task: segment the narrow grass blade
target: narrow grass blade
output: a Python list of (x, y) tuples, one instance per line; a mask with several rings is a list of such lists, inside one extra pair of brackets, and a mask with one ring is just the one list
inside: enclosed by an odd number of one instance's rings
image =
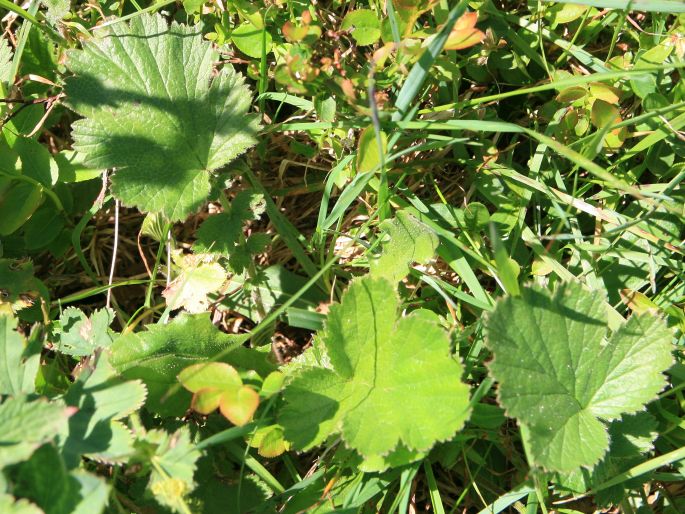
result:
[(553, 1), (547, 0), (545, 3), (574, 4), (587, 5), (602, 9), (627, 9), (637, 11), (672, 13), (681, 13), (685, 12), (685, 4), (680, 0), (557, 0)]
[(411, 70), (397, 98), (395, 105), (397, 111), (393, 116), (393, 120), (406, 119), (409, 111), (414, 100), (426, 78), (432, 65), (437, 57), (442, 51), (445, 43), (455, 23), (464, 13), (468, 5), (468, 0), (461, 0), (450, 12), (447, 21), (441, 30)]

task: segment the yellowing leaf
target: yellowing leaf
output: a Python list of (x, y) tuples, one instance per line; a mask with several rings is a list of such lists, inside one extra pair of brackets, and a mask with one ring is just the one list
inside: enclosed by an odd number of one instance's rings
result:
[(482, 42), (485, 37), (483, 32), (475, 28), (478, 16), (477, 12), (467, 12), (457, 20), (444, 46), (444, 50), (459, 50), (468, 48)]
[(592, 122), (595, 127), (602, 128), (617, 123), (621, 121), (619, 110), (617, 106), (598, 99), (593, 103), (591, 115)]
[(212, 258), (201, 254), (183, 255), (178, 251), (173, 257), (175, 262), (180, 268), (179, 274), (162, 293), (171, 309), (185, 308), (188, 312), (199, 313), (207, 310), (209, 306), (208, 295), (220, 290), (227, 277), (226, 271), (217, 262), (211, 262)]
[(191, 408), (200, 414), (207, 415), (214, 411), (219, 407), (222, 395), (224, 395), (223, 390), (209, 387), (208, 388), (200, 389), (194, 393), (191, 404)]
[(598, 83), (591, 83), (589, 87), (589, 93), (591, 98), (595, 99), (599, 99), (604, 101), (610, 104), (618, 104), (620, 100), (620, 90), (611, 86), (605, 85), (607, 84), (596, 82)]
[(229, 421), (238, 426), (242, 426), (250, 421), (259, 404), (259, 397), (258, 393), (248, 386), (243, 386), (236, 390), (225, 391), (221, 397), (219, 407), (221, 412)]
[(192, 365), (185, 368), (178, 376), (178, 378), (185, 388), (194, 393), (207, 388), (230, 389), (236, 389), (242, 385), (242, 381), (237, 371), (231, 366), (225, 363), (217, 362), (209, 362)]
[(569, 87), (561, 91), (556, 97), (557, 101), (565, 103), (572, 103), (586, 96), (588, 92), (584, 87), (578, 86), (572, 86), (574, 87)]
[(258, 449), (259, 455), (268, 458), (273, 458), (282, 454), (291, 447), (284, 437), (283, 428), (279, 425), (270, 425), (257, 430), (250, 441), (250, 446)]

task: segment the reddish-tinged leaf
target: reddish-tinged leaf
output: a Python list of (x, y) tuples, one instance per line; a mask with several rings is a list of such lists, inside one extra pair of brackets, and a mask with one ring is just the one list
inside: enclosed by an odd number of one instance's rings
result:
[(242, 426), (250, 421), (259, 404), (259, 394), (248, 386), (244, 386), (235, 391), (225, 391), (221, 398), (219, 407), (221, 412), (229, 421), (238, 426)]

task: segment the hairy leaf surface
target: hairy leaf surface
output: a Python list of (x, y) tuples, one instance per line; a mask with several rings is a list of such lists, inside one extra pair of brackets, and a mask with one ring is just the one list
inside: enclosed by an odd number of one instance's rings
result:
[(145, 211), (162, 212), (171, 220), (182, 219), (201, 206), (210, 192), (210, 172), (224, 165), (255, 144), (254, 136), (258, 128), (256, 118), (246, 115), (252, 98), (242, 76), (227, 64), (214, 76), (214, 64), (219, 58), (210, 43), (203, 38), (200, 26), (170, 25), (159, 15), (142, 15), (127, 24), (114, 24), (101, 31), (80, 50), (69, 51), (67, 66), (75, 74), (65, 82), (69, 105), (86, 119), (73, 123), (74, 148), (85, 155), (85, 163), (93, 167), (117, 168), (112, 180), (114, 193), (125, 205), (136, 206)]
[(433, 257), (438, 246), (439, 242), (437, 235), (432, 229), (409, 214), (403, 211), (398, 211), (393, 219), (387, 220), (381, 223), (380, 227), (386, 235), (387, 239), (383, 244), (383, 250), (380, 256), (370, 261), (370, 270), (373, 277), (384, 277), (393, 282), (397, 282), (406, 276), (410, 266), (413, 262), (424, 263)]
[(400, 304), (393, 286), (386, 280), (367, 277), (354, 282), (343, 296), (341, 304), (331, 307), (324, 332), (320, 336), (330, 357), (331, 369), (307, 366), (298, 371), (285, 390), (286, 406), (279, 417), (287, 438), (297, 449), (308, 449), (321, 443), (332, 433), (340, 433), (348, 446), (354, 449), (375, 466), (383, 467), (393, 452), (405, 452), (415, 457), (416, 453), (428, 450), (436, 441), (446, 440), (462, 427), (469, 414), (469, 387), (461, 382), (462, 366), (450, 353), (449, 338), (432, 312), (421, 310), (398, 319)]
[(523, 427), (533, 462), (546, 469), (556, 471), (571, 471), (579, 467), (592, 467), (603, 457), (610, 443), (605, 422), (614, 420), (625, 414), (638, 412), (667, 384), (663, 373), (672, 364), (671, 333), (662, 320), (652, 315), (633, 316), (607, 339), (607, 313), (601, 295), (584, 290), (578, 283), (565, 283), (550, 292), (535, 287), (524, 289), (521, 297), (507, 297), (499, 303), (487, 321), (487, 344), (495, 356), (489, 366), (494, 377), (499, 383), (499, 400), (509, 416), (517, 418)]
[(38, 446), (52, 439), (57, 431), (64, 427), (68, 420), (69, 411), (63, 403), (59, 401), (48, 402), (41, 400), (28, 401), (24, 395), (6, 399), (0, 406), (0, 469), (9, 464), (15, 463), (28, 458)]

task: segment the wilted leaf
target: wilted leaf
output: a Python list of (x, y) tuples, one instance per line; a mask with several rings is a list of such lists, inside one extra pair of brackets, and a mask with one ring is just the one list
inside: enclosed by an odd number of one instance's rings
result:
[(17, 261), (10, 259), (0, 259), (0, 311), (3, 305), (9, 305), (10, 309), (15, 312), (30, 307), (39, 301), (40, 296), (46, 296), (47, 292), (42, 282), (35, 278), (33, 264), (29, 261)]
[(444, 50), (459, 50), (468, 48), (482, 42), (485, 37), (483, 32), (475, 28), (478, 17), (478, 12), (467, 12), (457, 20), (444, 46)]
[(178, 275), (161, 294), (167, 299), (168, 306), (172, 309), (184, 308), (191, 313), (199, 313), (208, 310), (210, 300), (207, 296), (220, 290), (226, 279), (226, 272), (221, 265), (213, 261), (211, 256), (199, 254), (191, 254), (185, 255), (179, 250), (173, 254), (174, 263), (180, 268)]

